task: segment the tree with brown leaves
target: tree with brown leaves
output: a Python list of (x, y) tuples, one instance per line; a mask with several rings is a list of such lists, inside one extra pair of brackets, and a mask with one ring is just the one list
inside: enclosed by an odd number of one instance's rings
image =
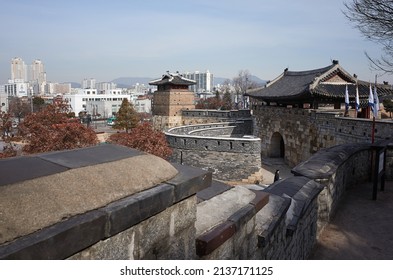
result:
[(145, 122), (139, 124), (128, 133), (122, 133), (112, 134), (109, 139), (109, 142), (125, 146), (143, 151), (160, 157), (166, 159), (172, 154), (172, 151), (168, 144), (164, 133), (158, 130), (154, 130), (150, 123)]
[(54, 104), (48, 105), (38, 112), (33, 113), (25, 117), (25, 118), (19, 127), (22, 135), (28, 144), (23, 147), (23, 151), (27, 153), (36, 153), (61, 150), (78, 148), (90, 146), (97, 144), (98, 140), (94, 130), (86, 127), (80, 123), (78, 119), (69, 118), (70, 106), (64, 100), (56, 100)]
[(17, 118), (19, 123), (20, 121), (21, 123), (21, 119), (25, 117), (27, 115), (31, 113), (31, 104), (28, 99), (24, 98), (14, 97), (10, 97), (9, 100), (9, 107), (8, 111), (11, 116)]
[(12, 129), (12, 120), (10, 114), (5, 112), (0, 111), (0, 125), (1, 137), (0, 137), (3, 141), (4, 142), (2, 150), (0, 150), (0, 158), (4, 158), (11, 157), (15, 156), (17, 152), (15, 147), (12, 143), (10, 134)]
[(12, 122), (11, 115), (8, 113), (1, 111), (0, 112), (0, 125), (1, 137), (3, 140), (7, 137), (10, 132), (12, 128)]

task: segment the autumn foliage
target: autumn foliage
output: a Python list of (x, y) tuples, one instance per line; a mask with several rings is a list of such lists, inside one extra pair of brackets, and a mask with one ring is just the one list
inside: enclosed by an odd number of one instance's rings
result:
[(108, 142), (121, 145), (140, 150), (166, 159), (173, 153), (167, 142), (164, 133), (158, 130), (154, 130), (150, 123), (145, 122), (139, 124), (128, 133), (119, 133), (111, 135)]
[(23, 151), (27, 153), (35, 153), (71, 149), (85, 147), (94, 145), (98, 143), (98, 139), (93, 129), (85, 127), (78, 119), (73, 119), (69, 117), (70, 109), (68, 104), (58, 99), (54, 104), (48, 105), (40, 111), (26, 116), (23, 122), (19, 127), (22, 135), (27, 144), (23, 147)]
[(0, 111), (0, 129), (1, 135), (0, 139), (2, 139), (4, 143), (3, 148), (0, 152), (0, 158), (4, 158), (11, 157), (15, 156), (17, 152), (14, 146), (11, 142), (11, 138), (10, 134), (12, 127), (12, 122), (10, 114), (5, 112)]

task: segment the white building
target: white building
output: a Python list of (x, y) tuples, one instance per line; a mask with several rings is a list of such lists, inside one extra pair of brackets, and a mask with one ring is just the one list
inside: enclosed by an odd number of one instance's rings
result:
[(0, 112), (3, 111), (3, 112), (7, 112), (8, 110), (8, 95), (5, 93), (4, 88), (5, 87), (1, 87), (0, 90)]
[(139, 113), (146, 113), (151, 114), (151, 99), (146, 96), (139, 96), (137, 99), (132, 102), (134, 105), (135, 110)]
[(29, 88), (29, 83), (27, 83), (22, 79), (17, 79), (13, 80), (8, 80), (8, 83), (4, 85), (4, 91), (7, 96), (18, 97), (25, 97), (30, 95), (31, 94)]
[(146, 84), (141, 84), (137, 83), (133, 85), (128, 89), (134, 94), (140, 95), (144, 95), (148, 93), (151, 87), (144, 85)]
[[(123, 90), (118, 88), (116, 89), (109, 89), (102, 91), (101, 90), (101, 94), (110, 95), (119, 95), (123, 94)], [(99, 93), (100, 95), (100, 92)]]
[(182, 76), (188, 79), (193, 80), (197, 83), (196, 84), (189, 87), (189, 89), (195, 93), (200, 93), (211, 92), (213, 91), (214, 83), (213, 74), (208, 71), (210, 70), (208, 70), (204, 73), (200, 73), (199, 71), (195, 71), (194, 73), (187, 72), (187, 73), (182, 74)]
[(95, 115), (99, 114), (103, 117), (109, 117), (113, 115), (113, 113), (117, 113), (121, 105), (123, 99), (128, 98), (126, 99), (130, 100), (130, 95), (121, 93), (121, 90), (117, 91), (113, 91), (109, 94), (98, 94), (96, 89), (78, 89), (76, 93), (68, 94), (64, 94), (63, 98), (68, 101), (71, 106), (72, 111), (77, 115), (82, 111), (86, 111), (88, 114)]

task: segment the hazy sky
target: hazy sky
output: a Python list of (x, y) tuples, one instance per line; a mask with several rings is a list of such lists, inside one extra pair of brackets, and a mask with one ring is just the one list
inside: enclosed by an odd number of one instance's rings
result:
[[(95, 78), (99, 81), (109, 81), (119, 77), (132, 76), (157, 78), (167, 71), (209, 71), (218, 77), (234, 78), (240, 70), (249, 70), (251, 74), (267, 80), (275, 78), (287, 67), (292, 71), (313, 69), (328, 66), (334, 58), (351, 74), (356, 73), (361, 80), (373, 80), (376, 72), (371, 71), (369, 63), (363, 52), (367, 51), (372, 56), (378, 57), (382, 54), (379, 46), (364, 39), (356, 28), (350, 25), (342, 12), (344, 8), (343, 0), (241, 0), (131, 0), (58, 1), (32, 0), (0, 0), (0, 83), (10, 78), (10, 62), (13, 57), (21, 57), (28, 65), (35, 59), (41, 59), (45, 65), (48, 80), (53, 82), (80, 81), (84, 78)], [(392, 81), (392, 76), (384, 76), (378, 79)]]

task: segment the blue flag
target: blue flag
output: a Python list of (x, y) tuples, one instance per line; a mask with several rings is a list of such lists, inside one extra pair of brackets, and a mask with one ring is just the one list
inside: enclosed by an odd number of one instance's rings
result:
[(374, 111), (375, 107), (374, 109), (374, 98), (372, 90), (371, 83), (369, 87), (369, 91), (368, 106), (370, 107), (373, 114), (375, 117)]

